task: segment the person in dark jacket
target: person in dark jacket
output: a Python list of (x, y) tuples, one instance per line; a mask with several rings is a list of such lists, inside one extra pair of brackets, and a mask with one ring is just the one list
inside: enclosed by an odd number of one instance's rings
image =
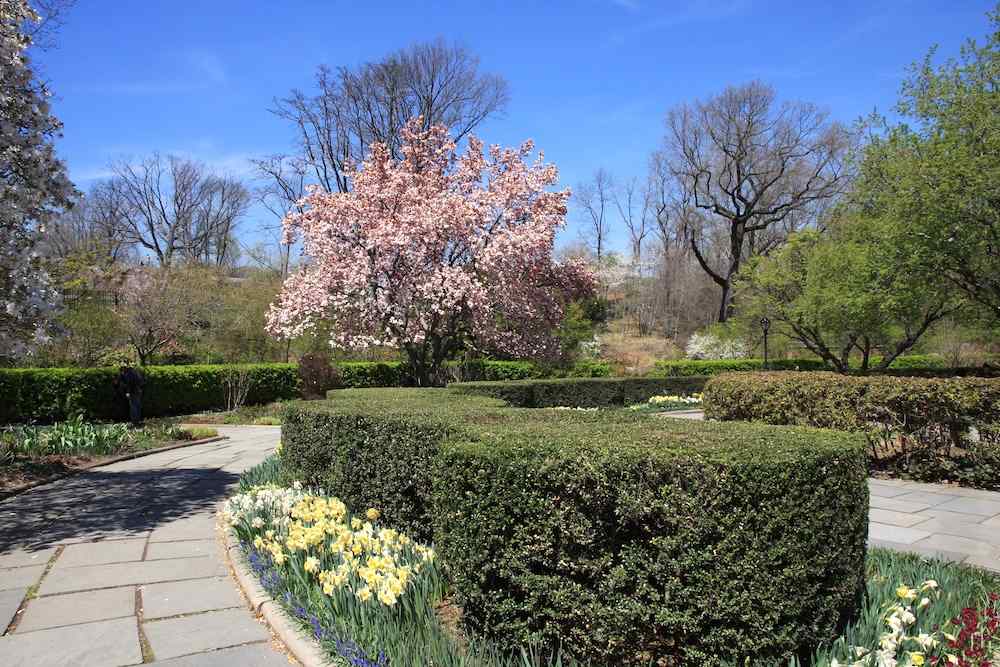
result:
[(132, 424), (138, 426), (142, 424), (141, 408), (142, 392), (145, 379), (141, 371), (133, 367), (126, 361), (122, 366), (119, 373), (118, 380), (119, 389), (123, 392), (128, 402), (129, 408), (129, 417)]

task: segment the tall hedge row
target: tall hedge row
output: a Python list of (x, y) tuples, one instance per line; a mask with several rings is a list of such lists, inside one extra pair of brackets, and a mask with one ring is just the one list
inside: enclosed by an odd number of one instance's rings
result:
[(849, 433), (747, 424), (694, 423), (646, 417), (620, 411), (581, 412), (514, 408), (491, 398), (438, 389), (335, 391), (327, 402), (292, 403), (284, 422), (282, 464), (288, 473), (307, 482), (324, 484), (353, 508), (380, 507), (388, 524), (433, 541), (451, 576), (467, 624), (474, 633), (508, 646), (540, 642), (597, 665), (689, 664), (717, 665), (727, 661), (788, 656), (833, 636), (838, 623), (854, 609), (863, 580), (868, 500), (863, 439)]
[(845, 376), (828, 372), (806, 373), (771, 373), (734, 373), (714, 377), (706, 385), (703, 398), (706, 415), (712, 419), (754, 421), (784, 425), (803, 425), (863, 433), (867, 434), (874, 457), (892, 456), (907, 447), (949, 448), (962, 445), (970, 438), (984, 438), (1000, 421), (1000, 378), (925, 378), (890, 376)]
[[(759, 371), (764, 369), (763, 359), (748, 359), (677, 360), (661, 361), (655, 362), (653, 374), (671, 377), (696, 376), (710, 376), (728, 372), (747, 371)], [(827, 368), (826, 364), (820, 359), (776, 359), (768, 361), (768, 367), (774, 370), (823, 370)]]
[[(118, 374), (118, 368), (73, 369), (65, 368), (29, 368), (25, 369), (0, 369), (0, 423), (25, 422), (50, 422), (63, 420), (81, 413), (88, 419), (119, 420), (127, 418), (128, 412), (124, 397), (114, 384)], [(245, 404), (258, 404), (277, 400), (297, 398), (299, 382), (295, 364), (248, 364), (237, 365), (150, 366), (141, 369), (146, 379), (143, 395), (143, 414), (153, 417), (227, 408), (227, 382), (248, 382)]]
[(643, 377), (629, 378), (574, 378), (501, 382), (469, 382), (450, 385), (451, 390), (461, 394), (494, 397), (519, 407), (535, 408), (548, 407), (613, 407), (645, 402), (649, 397), (660, 394), (689, 394), (701, 391), (707, 381), (706, 377), (682, 377), (660, 378)]

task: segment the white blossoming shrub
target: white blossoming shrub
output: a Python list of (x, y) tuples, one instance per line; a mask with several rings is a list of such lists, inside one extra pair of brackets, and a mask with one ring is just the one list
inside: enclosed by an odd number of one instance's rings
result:
[(701, 332), (691, 335), (685, 348), (685, 355), (691, 359), (729, 359), (744, 358), (750, 355), (750, 350), (746, 343), (737, 339), (724, 339), (714, 334), (706, 332)]

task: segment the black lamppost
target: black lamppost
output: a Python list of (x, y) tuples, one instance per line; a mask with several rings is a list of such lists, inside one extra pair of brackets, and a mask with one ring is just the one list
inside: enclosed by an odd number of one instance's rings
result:
[(768, 367), (768, 333), (770, 325), (770, 320), (766, 317), (761, 317), (760, 323), (763, 333), (763, 364), (765, 371)]

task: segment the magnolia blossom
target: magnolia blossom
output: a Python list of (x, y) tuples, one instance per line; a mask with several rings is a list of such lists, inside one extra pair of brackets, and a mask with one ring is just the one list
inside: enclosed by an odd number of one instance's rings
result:
[(517, 148), (485, 147), (479, 139), (470, 136), (466, 152), (459, 154), (445, 127), (435, 126), (423, 132), (415, 120), (403, 132), (402, 160), (394, 160), (386, 146), (376, 143), (367, 159), (349, 174), (353, 189), (345, 194), (313, 190), (302, 202), (303, 212), (290, 214), (283, 223), (287, 242), (301, 236), (306, 263), (288, 279), (268, 318), (268, 331), (281, 337), (299, 336), (322, 321), (332, 324), (330, 344), (351, 349), (383, 344), (404, 349), (417, 369), (437, 368), (448, 355), (467, 347), (519, 357), (551, 356), (559, 349), (552, 331), (561, 321), (566, 300), (592, 292), (595, 279), (580, 263), (555, 263), (552, 250), (556, 233), (565, 223), (568, 190), (551, 191), (557, 180), (557, 168), (543, 162), (541, 154), (529, 165), (533, 145), (529, 140)]
[(1, 0), (0, 5), (0, 158), (0, 357), (18, 356), (45, 339), (50, 317), (58, 303), (58, 296), (41, 266), (41, 259), (35, 249), (38, 237), (56, 209), (67, 205), (73, 189), (65, 174), (65, 167), (55, 156), (53, 142), (61, 130), (61, 123), (50, 114), (47, 89), (35, 80), (26, 53), (32, 41), (23, 28), (26, 24), (37, 21), (38, 17), (25, 0)]

